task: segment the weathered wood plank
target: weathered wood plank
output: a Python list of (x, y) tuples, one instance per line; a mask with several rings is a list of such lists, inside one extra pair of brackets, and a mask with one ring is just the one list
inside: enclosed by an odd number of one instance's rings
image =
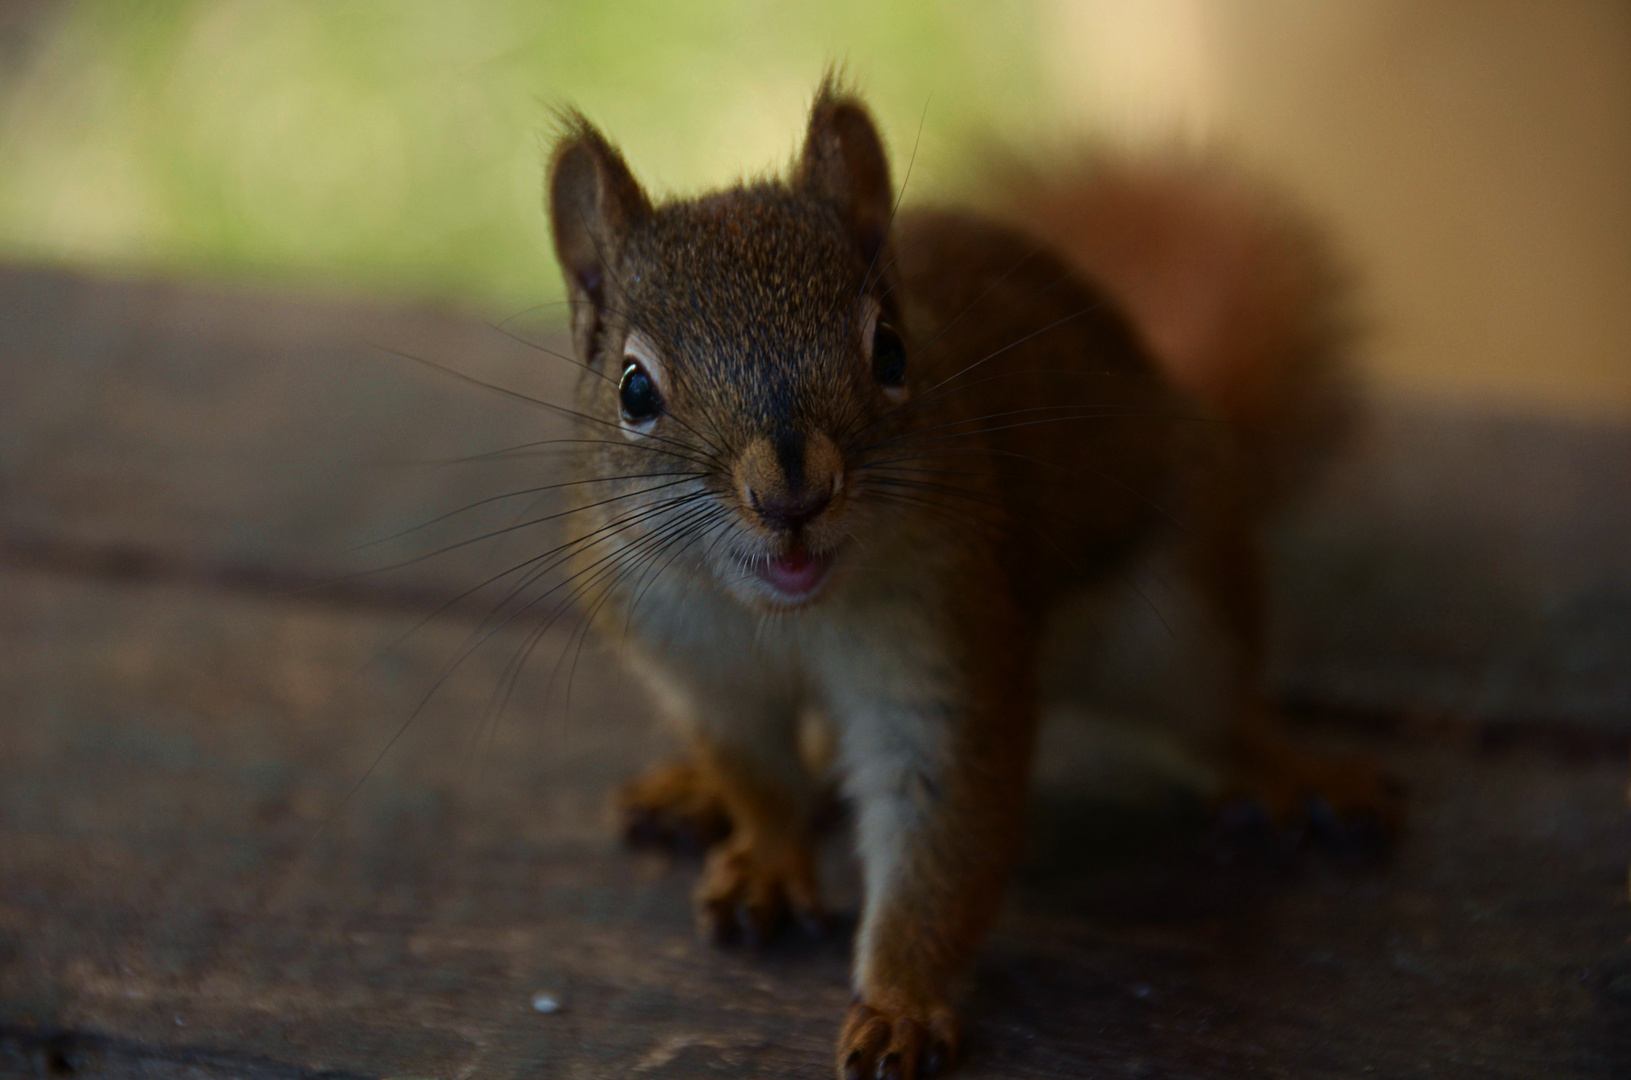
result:
[[(499, 639), (407, 733), (337, 817), (328, 815), (390, 736), (470, 623), (438, 624), (410, 639), (402, 656), (326, 707), (331, 687), (413, 622), (407, 613), (326, 607), (163, 584), (114, 584), (11, 570), (0, 584), (0, 1025), (0, 1044), (25, 1054), (27, 1031), (89, 1032), (88, 1075), (201, 1075), (294, 1075), (293, 1069), (422, 1076), (819, 1076), (847, 991), (845, 937), (752, 955), (716, 950), (694, 938), (686, 895), (696, 864), (621, 851), (603, 817), (605, 789), (662, 748), (641, 706), (598, 652), (584, 654), (569, 713), (546, 699), (547, 662), (523, 680), (489, 750), (477, 719), (516, 637)], [(1032, 853), (977, 975), (967, 1076), (1345, 1077), (1359, 1075), (1613, 1077), (1631, 1065), (1631, 947), (1626, 946), (1625, 853), (1631, 846), (1622, 759), (1561, 759), (1523, 746), (1493, 753), (1454, 742), (1367, 740), (1411, 786), (1411, 827), (1391, 859), (1217, 857), (1191, 809), (1117, 810), (1057, 773), (1038, 797)], [(837, 909), (852, 913), (857, 893), (839, 835), (825, 855)], [(562, 1012), (533, 1011), (537, 991), (558, 995)]]
[[(561, 400), (568, 367), (474, 320), (450, 315), (0, 270), (0, 1072), (122, 1076), (821, 1075), (848, 978), (846, 935), (745, 957), (695, 942), (686, 899), (695, 864), (621, 851), (604, 819), (605, 791), (665, 746), (613, 664), (565, 620), (541, 641), (500, 725), (483, 718), (524, 630), (498, 632), (393, 742), (441, 668), (470, 642), (479, 603), (409, 633), (428, 607), (506, 564), (478, 545), (347, 586), (343, 605), (277, 593), (516, 520), (509, 505), (359, 554), (344, 549), (487, 496), (554, 479), (549, 459), (519, 458), (470, 470), (400, 466), (550, 437), (558, 428), (541, 410), (472, 389), (378, 348), (402, 349), (547, 400)], [(982, 962), (972, 1004), (970, 1076), (1609, 1076), (1631, 1071), (1631, 946), (1627, 945), (1623, 736), (1631, 729), (1630, 437), (1623, 433), (1381, 405), (1376, 423), (1277, 547), (1278, 678), (1293, 699), (1453, 723), (1393, 723), (1390, 734), (1325, 731), (1378, 752), (1411, 785), (1410, 829), (1389, 860), (1223, 853), (1178, 789), (1137, 804), (1111, 800), (1083, 761), (1091, 732), (1056, 726), (1034, 816), (1032, 852)], [(1561, 757), (1525, 734), (1494, 744), (1477, 732), (1521, 721), (1601, 733)], [(854, 912), (855, 873), (836, 834), (823, 863), (838, 910)], [(403, 635), (402, 645), (343, 688), (346, 678)], [(562, 1012), (535, 1012), (536, 992), (558, 995)]]
[[(512, 522), (530, 499), (487, 506), (444, 527), (353, 555), (348, 549), (489, 496), (557, 481), (555, 457), (534, 455), (462, 465), (427, 465), (563, 435), (560, 418), (544, 408), (477, 388), (415, 361), (410, 355), (543, 401), (564, 402), (573, 369), (528, 327), (495, 329), (476, 319), (383, 305), (357, 306), (157, 283), (101, 283), (59, 274), (0, 270), (0, 511), (0, 534), (15, 552), (80, 552), (107, 565), (206, 577), (237, 574), (283, 582), (322, 581), (422, 554), (433, 546)], [(359, 584), (377, 591), (445, 597), (484, 576), (492, 550), (468, 547)]]

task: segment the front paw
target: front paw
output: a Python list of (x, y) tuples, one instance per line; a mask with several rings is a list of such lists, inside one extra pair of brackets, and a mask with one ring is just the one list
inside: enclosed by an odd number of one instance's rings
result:
[(837, 1053), (837, 1072), (840, 1080), (915, 1080), (939, 1075), (952, 1065), (957, 1052), (958, 1034), (954, 1012), (940, 1003), (922, 1007), (899, 1005), (891, 1007), (857, 1000), (851, 1004), (839, 1037)]
[(738, 833), (710, 853), (694, 897), (700, 933), (722, 944), (739, 940), (754, 948), (773, 940), (793, 919), (814, 934), (825, 926), (819, 903), (813, 856), (808, 843), (796, 839), (769, 844)]
[(617, 793), (616, 806), (620, 828), (626, 841), (636, 847), (663, 847), (686, 853), (700, 853), (716, 845), (731, 832), (732, 822), (718, 789), (697, 765), (688, 761), (674, 761), (655, 766), (628, 783)]

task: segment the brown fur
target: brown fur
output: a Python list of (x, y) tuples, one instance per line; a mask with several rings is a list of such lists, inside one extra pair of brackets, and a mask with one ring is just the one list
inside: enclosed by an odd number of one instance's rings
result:
[[(762, 938), (790, 915), (819, 917), (809, 821), (822, 782), (805, 765), (810, 723), (829, 730), (837, 782), (854, 805), (867, 894), (856, 946), (856, 1000), (838, 1040), (840, 1075), (925, 1075), (951, 1061), (958, 1041), (948, 994), (993, 918), (1019, 845), (1036, 719), (1036, 651), (1044, 616), (1067, 590), (1097, 585), (1146, 545), (1176, 538), (1186, 549), (1237, 657), (1234, 753), (1241, 775), (1281, 806), (1323, 786), (1353, 807), (1376, 797), (1376, 777), (1286, 749), (1261, 694), (1261, 593), (1251, 519), (1250, 446), (1225, 419), (1240, 401), (1273, 401), (1289, 369), (1210, 397), (1206, 378), (1152, 362), (1141, 345), (1182, 338), (1135, 326), (1069, 262), (1017, 231), (962, 213), (894, 213), (885, 154), (863, 106), (828, 81), (817, 94), (803, 151), (789, 181), (747, 184), (694, 200), (652, 205), (609, 143), (582, 120), (571, 121), (551, 161), (550, 208), (585, 369), (576, 401), (586, 442), (576, 568), (596, 619), (628, 637), (630, 660), (695, 749), (683, 781), (647, 782), (627, 803), (638, 814), (669, 812), (686, 804), (725, 806), (733, 831), (711, 854), (697, 893), (698, 917), (709, 934)], [(663, 402), (656, 420), (624, 417), (617, 386), (631, 364), (648, 373)], [(891, 326), (905, 344), (906, 385), (888, 385), (872, 354)], [(778, 592), (770, 571), (815, 558), (826, 575), (809, 593)], [(1135, 286), (1113, 285), (1135, 315), (1143, 315)], [(1236, 367), (1252, 358), (1205, 342)]]
[(1046, 168), (1009, 162), (996, 183), (995, 213), (1049, 242), (1089, 278), (1100, 283), (1131, 316), (1153, 359), (1175, 386), (1211, 404), (1234, 424), (1236, 439), (1251, 459), (1245, 484), (1265, 504), (1285, 498), (1339, 441), (1349, 427), (1354, 399), (1342, 361), (1353, 332), (1353, 317), (1345, 308), (1344, 276), (1319, 235), (1277, 195), (1220, 160), (1190, 155), (1148, 156), (1131, 160), (1088, 153)]

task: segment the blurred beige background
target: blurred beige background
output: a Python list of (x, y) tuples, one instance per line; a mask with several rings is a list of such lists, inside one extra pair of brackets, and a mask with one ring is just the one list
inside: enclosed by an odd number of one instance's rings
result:
[(1619, 420), (1631, 418), (1631, 2), (1613, 0), (963, 0), (775, 5), (747, 0), (480, 0), (281, 0), (172, 0), (136, 5), (0, 0), (0, 259), (134, 274), (222, 279), (306, 290), (401, 294), (461, 305), (502, 318), (560, 296), (538, 202), (549, 103), (574, 102), (612, 131), (656, 190), (694, 190), (786, 161), (823, 64), (842, 59), (880, 113), (902, 177), (916, 146), (908, 200), (953, 193), (986, 135), (1046, 145), (1088, 130), (1135, 141), (1225, 144), (1327, 219), (1363, 283), (1371, 336), (1366, 362), (1382, 390), (1502, 412)]
[(1509, 410), (1619, 419), (1631, 417), (1631, 5), (1621, 0), (1371, 0), (1343, 3), (1314, 0), (1061, 0), (1052, 8), (1046, 60), (1061, 97), (1084, 123), (1140, 140), (1181, 137), (1231, 144), (1267, 174), (1284, 181), (1327, 218), (1364, 278), (1374, 335), (1368, 360), (1383, 388)]

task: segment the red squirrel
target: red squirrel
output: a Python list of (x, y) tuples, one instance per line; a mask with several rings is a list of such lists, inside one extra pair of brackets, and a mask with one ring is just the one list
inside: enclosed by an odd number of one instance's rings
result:
[(1037, 646), (1046, 615), (1065, 594), (1101, 586), (1150, 544), (1175, 544), (1229, 647), (1233, 675), (1225, 751), (1240, 785), (1281, 814), (1316, 794), (1341, 813), (1384, 806), (1384, 782), (1366, 763), (1320, 759), (1290, 746), (1263, 691), (1264, 604), (1256, 526), (1278, 487), (1281, 442), (1318, 431), (1340, 335), (1329, 314), (1329, 277), (1301, 232), (1204, 170), (1164, 173), (1112, 168), (1008, 179), (1007, 223), (959, 210), (898, 210), (885, 148), (865, 104), (831, 77), (819, 86), (791, 173), (691, 198), (653, 202), (611, 142), (578, 114), (567, 117), (548, 166), (548, 212), (569, 298), (580, 377), (573, 406), (586, 450), (573, 458), (580, 521), (574, 570), (602, 583), (590, 608), (688, 743), (690, 756), (639, 778), (621, 796), (627, 814), (682, 819), (715, 838), (694, 898), (704, 933), (762, 940), (792, 919), (821, 916), (810, 821), (827, 773), (852, 807), (865, 896), (854, 948), (854, 997), (837, 1039), (839, 1077), (931, 1077), (953, 1064), (960, 1039), (951, 990), (992, 921), (1019, 847), (1037, 720)]

